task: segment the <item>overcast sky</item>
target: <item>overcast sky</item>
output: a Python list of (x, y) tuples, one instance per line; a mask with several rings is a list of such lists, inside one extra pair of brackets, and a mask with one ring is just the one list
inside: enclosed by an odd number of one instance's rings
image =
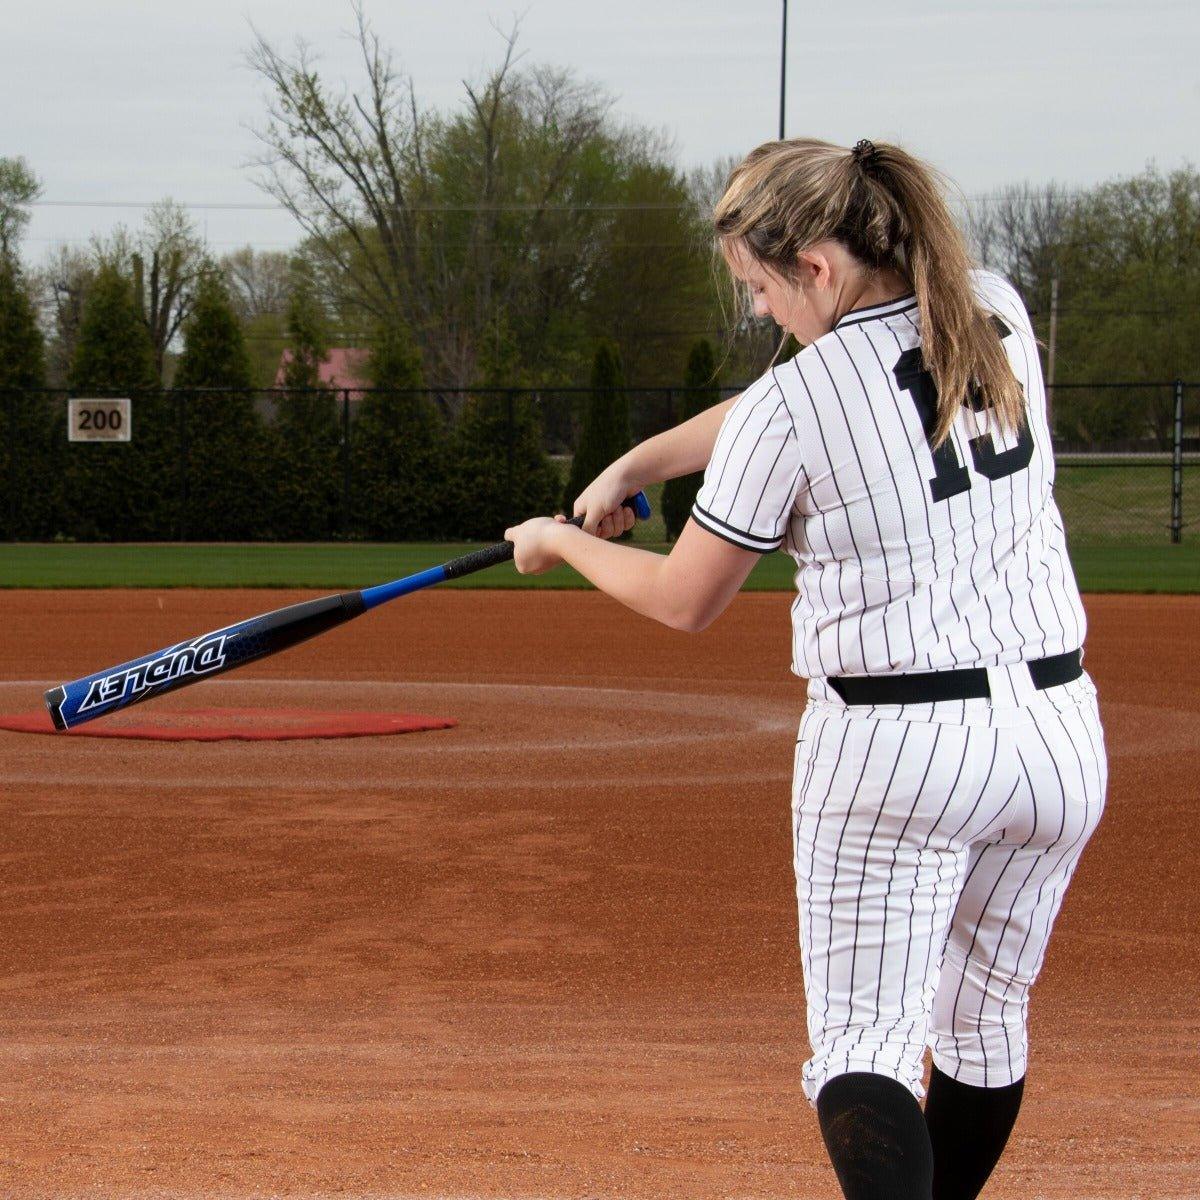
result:
[[(969, 196), (1020, 180), (1084, 184), (1141, 170), (1151, 159), (1164, 168), (1200, 160), (1200, 8), (1195, 0), (857, 0), (790, 0), (787, 131), (851, 144), (860, 137), (897, 140), (941, 166)], [(282, 44), (301, 34), (316, 48), (331, 76), (357, 81), (348, 0), (43, 0), (30, 4), (6, 3), (0, 45), (0, 155), (25, 155), (45, 184), (29, 233), (26, 256), (36, 261), (57, 241), (85, 241), (90, 233), (141, 220), (136, 205), (169, 196), (191, 205), (260, 205), (266, 202), (245, 165), (256, 149), (251, 127), (264, 111), (262, 87), (243, 60), (255, 27)], [(480, 0), (367, 0), (367, 14), (429, 105), (451, 109), (463, 101), (462, 79), (480, 77), (502, 46), (492, 23), (507, 27), (518, 14), (525, 59), (567, 66), (615, 94), (619, 116), (669, 131), (684, 168), (743, 151), (777, 134), (781, 0), (532, 0), (519, 6)], [(261, 247), (287, 247), (297, 239), (291, 219), (279, 212), (196, 208), (194, 216), (218, 252), (249, 242)]]

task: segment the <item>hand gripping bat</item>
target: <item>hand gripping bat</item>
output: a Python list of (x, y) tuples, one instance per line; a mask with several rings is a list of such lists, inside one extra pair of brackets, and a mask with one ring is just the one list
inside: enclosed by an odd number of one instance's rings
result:
[[(191, 639), (134, 660), (47, 690), (44, 699), (56, 729), (63, 732), (93, 719), (276, 654), (350, 620), (395, 598), (511, 560), (515, 547), (506, 540), (456, 558), (438, 566), (364, 590), (345, 592), (288, 606)], [(650, 505), (641, 491), (623, 503), (644, 520), (650, 515)], [(580, 526), (584, 518), (576, 516), (571, 523)]]

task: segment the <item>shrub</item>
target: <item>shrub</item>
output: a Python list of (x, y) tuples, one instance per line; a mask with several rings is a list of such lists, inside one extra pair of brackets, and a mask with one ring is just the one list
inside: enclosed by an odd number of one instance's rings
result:
[(49, 537), (56, 533), (62, 514), (62, 473), (67, 445), (61, 410), (56, 410), (47, 397), (27, 390), (44, 387), (44, 345), (30, 291), (13, 258), (0, 252), (0, 482), (0, 537), (8, 539)]
[(610, 464), (626, 452), (630, 444), (630, 426), (628, 397), (624, 391), (620, 363), (615, 350), (604, 342), (597, 350), (593, 364), (590, 394), (588, 398), (583, 427), (573, 460), (563, 499), (563, 509), (570, 515), (576, 499), (586, 486)]
[[(719, 402), (720, 396), (715, 377), (716, 368), (712, 344), (706, 339), (701, 339), (692, 345), (686, 366), (684, 395), (680, 420), (687, 420)], [(673, 541), (679, 536), (687, 522), (698, 491), (703, 480), (703, 472), (697, 472), (668, 481), (664, 486), (661, 503), (664, 523), (668, 539)]]
[(451, 536), (475, 540), (498, 540), (506, 527), (536, 515), (551, 515), (556, 509), (560, 491), (560, 477), (543, 451), (540, 422), (529, 395), (517, 393), (478, 392), (469, 398), (452, 441), (448, 512)]
[(371, 380), (377, 390), (363, 395), (352, 429), (351, 445), (356, 503), (356, 526), (368, 537), (379, 540), (428, 540), (444, 536), (450, 524), (448, 508), (446, 436), (441, 416), (431, 398), (422, 391), (420, 357), (404, 330), (388, 329), (378, 333), (370, 360)]
[[(253, 538), (268, 531), (264, 512), (270, 484), (263, 468), (267, 432), (254, 408), (250, 363), (240, 322), (233, 310), (226, 284), (218, 272), (209, 270), (200, 278), (191, 315), (184, 328), (184, 346), (174, 381), (183, 410), (182, 420), (186, 438), (187, 501), (180, 515), (186, 536), (208, 540)], [(216, 392), (192, 392), (188, 389), (230, 389)]]
[(114, 266), (104, 266), (97, 272), (84, 306), (78, 339), (67, 380), (73, 395), (124, 395), (132, 398), (131, 443), (71, 444), (66, 475), (66, 507), (70, 514), (69, 533), (78, 538), (156, 540), (177, 536), (181, 506), (180, 470), (178, 453), (179, 411), (160, 391), (153, 346), (130, 282)]

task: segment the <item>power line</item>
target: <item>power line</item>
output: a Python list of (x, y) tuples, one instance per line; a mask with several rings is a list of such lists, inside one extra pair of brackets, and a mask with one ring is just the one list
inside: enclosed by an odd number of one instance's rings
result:
[[(427, 213), (517, 212), (557, 211), (564, 212), (599, 211), (682, 211), (694, 206), (687, 203), (653, 203), (639, 204), (617, 203), (590, 203), (586, 204), (529, 204), (405, 205), (406, 211)], [(163, 201), (38, 200), (30, 202), (30, 207), (145, 209), (158, 207)], [(215, 211), (274, 211), (290, 213), (291, 209), (281, 204), (238, 202), (194, 202), (171, 200), (179, 207), (192, 210)]]
[[(22, 243), (38, 243), (52, 245), (86, 245), (91, 243), (92, 236), (75, 236), (65, 237), (48, 235), (46, 236), (22, 237)], [(250, 244), (246, 239), (226, 240), (205, 239), (205, 245), (212, 247), (229, 247), (242, 248)], [(298, 244), (294, 241), (265, 241), (254, 239), (252, 244), (254, 248), (293, 248)]]
[[(121, 208), (148, 209), (156, 207), (165, 201), (124, 201), (74, 200), (39, 200), (29, 201), (28, 207), (93, 208)], [(180, 207), (199, 210), (262, 211), (288, 211), (283, 205), (277, 204), (238, 202), (182, 202), (173, 200), (169, 201)]]
[[(465, 248), (475, 246), (493, 246), (527, 248), (547, 248), (581, 246), (593, 239), (581, 238), (551, 237), (539, 240), (496, 238), (482, 238), (467, 240), (449, 240), (438, 237), (431, 239), (431, 244), (444, 248)], [(604, 240), (604, 249), (695, 248), (695, 241), (675, 239), (650, 241), (622, 241)], [(72, 244), (90, 243), (91, 237), (56, 237), (47, 235), (22, 239), (29, 242)], [(246, 240), (210, 240), (205, 243), (212, 246), (246, 246)], [(254, 241), (255, 246), (274, 246), (281, 247), (296, 246), (296, 242), (268, 242)]]
[[(435, 213), (511, 212), (662, 211), (682, 211), (695, 207), (690, 202), (672, 203), (510, 204), (506, 203), (449, 205), (417, 204), (404, 206), (408, 212)], [(124, 201), (40, 199), (30, 202), (29, 207), (52, 208), (72, 208), (151, 209), (160, 205), (165, 201)], [(171, 202), (182, 208), (200, 211), (272, 211), (290, 213), (290, 209), (281, 203), (179, 201), (171, 198)], [(985, 203), (1001, 198), (999, 192), (958, 196), (951, 194), (949, 200), (952, 205), (961, 199), (970, 204)], [(1075, 195), (1086, 189), (1073, 189), (1062, 194)]]

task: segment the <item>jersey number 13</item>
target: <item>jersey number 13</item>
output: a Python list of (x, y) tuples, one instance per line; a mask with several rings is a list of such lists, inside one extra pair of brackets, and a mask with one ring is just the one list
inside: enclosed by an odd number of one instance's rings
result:
[[(929, 483), (932, 501), (944, 501), (971, 488), (969, 469), (960, 462), (952, 440), (948, 438), (934, 449), (932, 441), (937, 421), (938, 395), (932, 375), (925, 368), (920, 347), (903, 352), (893, 368), (898, 387), (910, 395), (918, 412), (931, 451), (935, 472)], [(990, 433), (986, 431), (970, 440), (970, 451), (975, 470), (989, 480), (998, 480), (1028, 467), (1033, 453), (1034, 443), (1027, 419), (1021, 424), (1016, 445), (998, 453)], [(975, 412), (983, 411), (989, 404), (976, 388), (962, 402)], [(994, 319), (1002, 339), (1012, 333), (1003, 323)]]

